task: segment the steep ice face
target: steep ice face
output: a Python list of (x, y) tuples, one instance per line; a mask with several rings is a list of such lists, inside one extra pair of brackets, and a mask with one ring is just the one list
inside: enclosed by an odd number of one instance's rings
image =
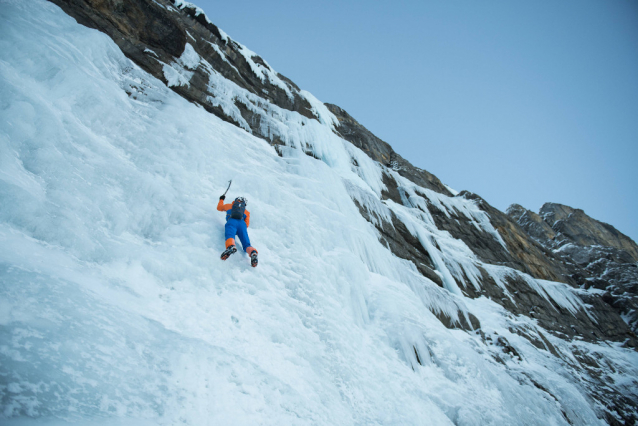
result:
[[(0, 414), (3, 424), (34, 424), (73, 421), (85, 424), (329, 424), (600, 424), (598, 408), (587, 399), (570, 366), (511, 331), (518, 326), (540, 334), (532, 319), (513, 317), (487, 298), (465, 299), (453, 278), (468, 275), (479, 262), (463, 244), (432, 226), (426, 213), (377, 199), (383, 187), (379, 165), (331, 132), (331, 117), (315, 103), (321, 122), (287, 111), (271, 121), (288, 130), (287, 147), (279, 154), (265, 142), (185, 101), (125, 58), (109, 37), (81, 26), (48, 1), (0, 2), (0, 345)], [(350, 197), (354, 194), (377, 211), (379, 220), (387, 220), (389, 210), (404, 216), (412, 229), (439, 257), (439, 274), (446, 275), (447, 291), (420, 275), (412, 263), (396, 258), (379, 242), (374, 226), (363, 219)], [(250, 237), (260, 254), (260, 267), (253, 269), (241, 252), (222, 263), (224, 217), (214, 209), (230, 178), (234, 180), (229, 195), (247, 196), (251, 213)], [(569, 354), (573, 345), (592, 356), (606, 356), (614, 370), (636, 378), (636, 353), (545, 336), (548, 346)], [(471, 313), (479, 317), (489, 341), (507, 340), (520, 356), (484, 341), (478, 334), (446, 329), (432, 312), (453, 318)], [(569, 309), (584, 309), (565, 289), (541, 282), (537, 289)], [(439, 198), (439, 202), (474, 215), (471, 206)], [(185, 51), (184, 66), (197, 60)], [(320, 161), (302, 153), (308, 148)], [(636, 382), (626, 379), (630, 392)]]

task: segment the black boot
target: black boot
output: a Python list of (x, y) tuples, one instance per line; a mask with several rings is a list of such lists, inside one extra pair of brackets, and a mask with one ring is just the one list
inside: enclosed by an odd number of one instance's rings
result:
[(251, 265), (252, 267), (256, 267), (258, 263), (258, 258), (257, 256), (258, 254), (256, 250), (254, 250), (251, 254), (250, 256), (251, 260)]
[(221, 260), (226, 260), (230, 255), (234, 254), (237, 250), (235, 246), (236, 245), (232, 245), (228, 247), (227, 247), (225, 251), (221, 254)]

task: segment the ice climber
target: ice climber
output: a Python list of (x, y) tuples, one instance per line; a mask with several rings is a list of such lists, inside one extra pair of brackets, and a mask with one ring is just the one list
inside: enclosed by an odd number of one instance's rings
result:
[(258, 265), (257, 250), (251, 246), (247, 230), (250, 220), (250, 212), (246, 210), (247, 200), (242, 197), (238, 197), (230, 204), (224, 204), (225, 195), (221, 195), (217, 207), (217, 211), (226, 211), (225, 240), (226, 250), (221, 254), (221, 259), (225, 260), (237, 251), (235, 244), (235, 236), (238, 235), (245, 252), (250, 256), (252, 268)]

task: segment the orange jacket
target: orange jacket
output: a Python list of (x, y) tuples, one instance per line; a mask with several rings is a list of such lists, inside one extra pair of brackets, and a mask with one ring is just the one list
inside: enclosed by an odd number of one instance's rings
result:
[[(233, 204), (224, 204), (224, 200), (220, 199), (217, 206), (217, 210), (220, 211), (227, 211), (231, 209)], [(245, 220), (247, 228), (249, 226), (250, 216), (250, 212), (247, 210), (245, 210), (244, 213), (246, 217), (245, 216)]]

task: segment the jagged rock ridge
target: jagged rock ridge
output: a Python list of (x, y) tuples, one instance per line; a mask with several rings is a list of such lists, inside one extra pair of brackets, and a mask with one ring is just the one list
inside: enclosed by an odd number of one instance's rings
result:
[(583, 288), (593, 288), (604, 291), (602, 298), (615, 309), (629, 325), (634, 333), (638, 332), (638, 245), (612, 226), (589, 217), (583, 210), (555, 203), (546, 203), (541, 207), (539, 215), (516, 204), (509, 207), (507, 212), (531, 237), (553, 253), (572, 270), (572, 278)]

